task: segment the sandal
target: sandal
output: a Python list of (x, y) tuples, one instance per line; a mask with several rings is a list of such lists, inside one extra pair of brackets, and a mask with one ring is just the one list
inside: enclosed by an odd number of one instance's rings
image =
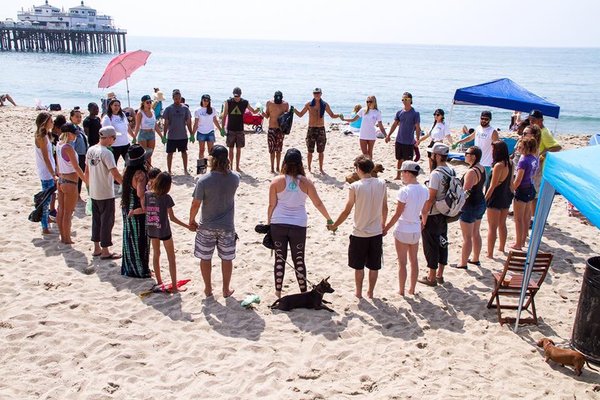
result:
[(464, 269), (464, 270), (468, 269), (468, 266), (466, 265), (462, 266), (457, 264), (451, 264), (450, 266), (455, 269)]
[(444, 282), (445, 282), (443, 277), (436, 277), (436, 280), (437, 284), (442, 285), (440, 284), (444, 284)]
[(471, 261), (469, 258), (467, 262), (469, 264), (477, 265), (475, 266), (481, 267), (481, 262), (479, 261)]
[(117, 253), (110, 253), (109, 255), (105, 256), (101, 256), (100, 259), (103, 260), (116, 260), (122, 258), (122, 255)]
[(428, 286), (433, 287), (437, 286), (437, 280), (435, 281), (430, 281), (427, 277), (423, 277), (423, 278), (418, 280), (418, 282)]

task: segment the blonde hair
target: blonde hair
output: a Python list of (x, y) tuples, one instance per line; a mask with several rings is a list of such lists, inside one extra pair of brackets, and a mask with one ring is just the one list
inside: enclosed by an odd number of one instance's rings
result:
[(353, 109), (353, 113), (357, 113), (362, 107), (362, 105), (360, 104), (356, 104)]
[[(376, 97), (373, 94), (372, 96), (368, 96), (367, 99), (368, 101), (368, 99), (372, 100), (373, 108), (374, 110), (378, 110), (377, 101)], [(370, 110), (367, 103), (367, 108), (365, 112), (365, 116)]]

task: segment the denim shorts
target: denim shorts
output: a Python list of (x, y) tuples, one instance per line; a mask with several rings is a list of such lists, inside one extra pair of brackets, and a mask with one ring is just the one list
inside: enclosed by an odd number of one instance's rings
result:
[(155, 131), (150, 129), (146, 130), (145, 129), (141, 129), (138, 134), (137, 137), (137, 141), (144, 141), (155, 140)]
[(486, 209), (486, 205), (484, 201), (478, 205), (472, 206), (468, 206), (463, 208), (459, 218), (460, 221), (467, 223), (473, 223), (477, 220), (481, 220), (482, 219)]
[(536, 191), (533, 185), (529, 185), (531, 186), (523, 187), (518, 187), (515, 191), (515, 195), (514, 197), (516, 201), (524, 202), (527, 203), (534, 200), (536, 196)]
[(215, 142), (215, 134), (214, 130), (206, 134), (198, 132), (196, 134), (196, 139), (200, 142)]

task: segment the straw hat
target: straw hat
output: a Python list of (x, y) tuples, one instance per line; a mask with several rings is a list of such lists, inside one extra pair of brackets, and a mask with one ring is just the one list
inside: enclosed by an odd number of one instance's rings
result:
[(162, 91), (157, 91), (154, 95), (155, 100), (158, 101), (164, 101), (165, 99), (164, 95)]

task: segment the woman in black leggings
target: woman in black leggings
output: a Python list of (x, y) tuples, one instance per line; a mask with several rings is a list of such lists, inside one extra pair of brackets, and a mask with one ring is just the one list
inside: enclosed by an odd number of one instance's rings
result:
[(302, 157), (299, 150), (292, 148), (287, 151), (282, 164), (281, 175), (273, 179), (270, 186), (269, 193), (268, 219), (271, 229), (271, 234), (275, 247), (275, 254), (274, 275), (276, 294), (277, 298), (281, 296), (287, 256), (288, 244), (291, 250), (294, 267), (301, 292), (305, 292), (307, 288), (306, 281), (306, 267), (304, 262), (307, 218), (305, 205), (307, 196), (323, 216), (330, 222), (331, 219), (312, 182), (306, 177), (302, 162)]

